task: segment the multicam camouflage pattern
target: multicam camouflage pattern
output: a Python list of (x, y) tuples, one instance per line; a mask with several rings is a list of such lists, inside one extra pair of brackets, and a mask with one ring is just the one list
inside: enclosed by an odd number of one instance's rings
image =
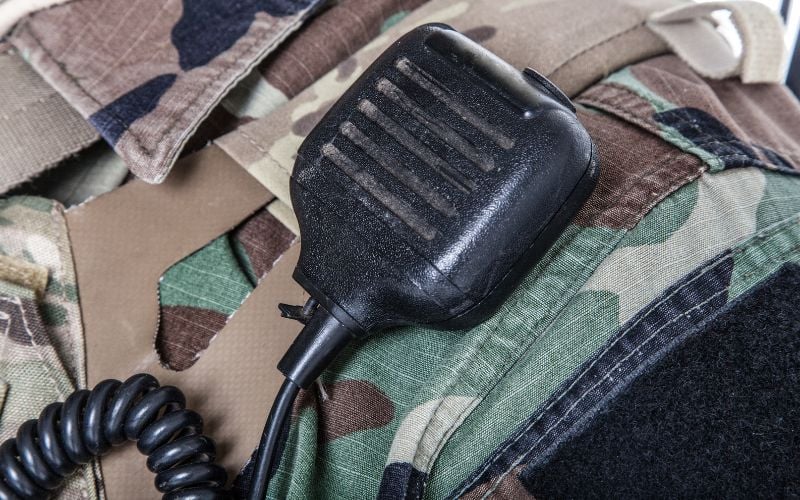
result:
[[(50, 402), (62, 400), (77, 388), (85, 387), (83, 332), (80, 317), (74, 271), (65, 222), (59, 205), (46, 199), (29, 197), (19, 197), (0, 200), (0, 254), (45, 268), (49, 277), (44, 295), (38, 295), (32, 290), (10, 282), (0, 280), (0, 382), (4, 399), (0, 414), (0, 441), (14, 436), (18, 427), (27, 420), (33, 418)], [(70, 479), (60, 497), (72, 499), (95, 499), (101, 496), (99, 466), (91, 463)]]
[[(599, 187), (574, 222), (497, 314), (481, 326), (460, 334), (409, 327), (363, 341), (341, 357), (323, 376), (322, 386), (306, 393), (296, 407), (285, 455), (270, 490), (270, 498), (350, 498), (355, 490), (363, 497), (398, 498), (488, 497), (517, 498), (529, 495), (519, 477), (529, 464), (545, 459), (547, 447), (564, 437), (604, 399), (633, 377), (648, 352), (669, 343), (769, 276), (785, 262), (800, 261), (800, 154), (800, 104), (779, 85), (744, 86), (738, 81), (707, 82), (672, 55), (624, 68), (579, 96), (580, 116), (599, 148), (602, 168)], [(326, 387), (369, 387), (373, 398), (363, 401), (347, 393), (333, 397)], [(352, 424), (353, 415), (365, 416), (360, 426)]]
[(131, 171), (149, 182), (160, 182), (167, 175), (187, 139), (223, 96), (308, 16), (320, 0), (251, 0), (235, 2), (216, 2), (204, 0), (162, 2), (155, 11), (124, 0), (76, 0), (34, 14), (19, 24), (9, 38), (35, 68), (88, 120), (125, 160)]

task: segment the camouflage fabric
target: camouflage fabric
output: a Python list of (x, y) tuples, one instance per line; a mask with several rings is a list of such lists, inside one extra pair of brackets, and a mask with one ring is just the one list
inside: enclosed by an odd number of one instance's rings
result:
[(570, 227), (492, 320), (462, 334), (409, 327), (371, 338), (350, 349), (322, 377), (321, 386), (303, 394), (296, 404), (287, 448), (270, 490), (269, 498), (353, 497), (403, 498), (485, 497), (516, 498), (529, 496), (518, 476), (523, 469), (546, 455), (545, 450), (581, 422), (602, 399), (632, 379), (647, 353), (708, 318), (788, 262), (800, 261), (800, 140), (800, 104), (781, 85), (743, 85), (736, 80), (706, 81), (673, 56), (664, 56), (622, 69), (578, 97), (579, 115), (601, 151), (601, 183)]
[(187, 139), (223, 96), (308, 16), (319, 0), (281, 0), (226, 2), (169, 0), (154, 11), (124, 0), (76, 0), (34, 14), (19, 24), (9, 38), (35, 68), (88, 120), (125, 160), (132, 172), (150, 182), (160, 182), (167, 175)]
[(59, 161), (84, 148), (98, 139), (98, 134), (75, 110), (26, 63), (20, 53), (10, 45), (0, 41), (0, 152), (0, 195), (18, 186), (56, 165)]
[(45, 172), (23, 185), (10, 191), (10, 195), (30, 195), (43, 197), (57, 201), (67, 208), (74, 206), (113, 190), (122, 184), (130, 174), (123, 160), (104, 141), (98, 141), (71, 157), (64, 160), (55, 167)]
[[(296, 151), (309, 131), (318, 123), (329, 107), (392, 42), (414, 27), (429, 22), (448, 23), (516, 67), (530, 66), (548, 77), (571, 96), (607, 74), (608, 68), (617, 68), (667, 51), (667, 46), (644, 25), (648, 13), (676, 4), (671, 0), (618, 0), (603, 2), (588, 0), (521, 0), (504, 3), (500, 8), (494, 0), (433, 0), (420, 7), (316, 82), (289, 102), (265, 118), (247, 123), (214, 141), (278, 197), (273, 210), (287, 226), (296, 230), (297, 224), (290, 212), (289, 179)], [(606, 23), (595, 23), (596, 18), (614, 19)], [(531, 50), (531, 40), (535, 40), (536, 50)]]
[(228, 234), (221, 236), (193, 254), (172, 266), (159, 281), (160, 316), (156, 347), (163, 364), (170, 369), (181, 370), (189, 368), (250, 294), (263, 276), (270, 271), (274, 263), (289, 247), (296, 237), (266, 210), (262, 209)]
[[(276, 259), (283, 253), (294, 238), (293, 234), (266, 209), (228, 235), (219, 238), (167, 271), (160, 283), (161, 320), (155, 344), (165, 366), (180, 370), (188, 368), (208, 345), (210, 339), (220, 331)], [(191, 142), (199, 146), (242, 123), (265, 116), (302, 90), (384, 30), (401, 20), (424, 0), (346, 0), (334, 3), (312, 19), (290, 39), (264, 61), (228, 95), (203, 124)], [(213, 286), (202, 276), (218, 278), (218, 269), (225, 270), (224, 283)]]
[(401, 20), (412, 10), (428, 0), (341, 0), (324, 4), (320, 12), (306, 22), (303, 27), (258, 65), (256, 69), (236, 86), (202, 124), (187, 146), (187, 151), (201, 148), (209, 141), (233, 130), (243, 123), (266, 116), (320, 78), (343, 60), (371, 41), (378, 34)]
[[(41, 410), (52, 401), (62, 401), (77, 388), (86, 387), (83, 336), (73, 266), (65, 222), (59, 204), (41, 198), (18, 197), (0, 200), (0, 254), (45, 269), (49, 278), (44, 294), (40, 296), (31, 289), (0, 279), (0, 383), (4, 402), (0, 410), (0, 441), (14, 436), (19, 426), (28, 419), (36, 418)], [(99, 466), (92, 462), (70, 479), (59, 497), (71, 499), (96, 499), (102, 496)]]
[[(440, 332), (419, 328), (400, 329), (359, 342), (338, 359), (312, 390), (304, 392), (296, 403), (286, 450), (271, 486), (269, 498), (529, 497), (519, 475), (528, 467), (546, 459), (547, 451), (591, 414), (600, 402), (636, 376), (646, 355), (720, 311), (787, 262), (800, 261), (800, 104), (778, 85), (745, 86), (734, 80), (717, 82), (701, 79), (675, 57), (659, 57), (618, 71), (581, 94), (579, 115), (601, 151), (602, 174), (597, 190), (571, 226), (500, 311), (486, 323), (467, 332)], [(188, 367), (218, 329), (206, 325), (224, 325), (291, 238), (285, 228), (276, 229), (267, 209), (258, 213), (235, 233), (218, 239), (167, 271), (161, 282), (161, 326), (156, 342), (164, 363), (175, 369)], [(288, 175), (296, 147), (332, 101), (369, 62), (367, 55), (393, 40), (390, 31), (266, 120), (252, 122), (219, 142), (261, 181)], [(416, 22), (453, 19), (471, 27), (466, 31), (518, 65), (526, 65), (531, 47), (487, 23), (496, 16), (517, 17), (521, 27), (540, 14), (538, 0), (511, 1), (482, 18), (474, 15), (474, 4), (488, 11), (487, 3), (446, 1), (408, 17)], [(52, 215), (60, 213), (54, 204), (26, 197), (8, 204)], [(25, 331), (8, 337), (42, 339), (49, 323), (28, 319)], [(52, 353), (63, 355), (64, 372), (69, 374), (70, 343), (54, 339)], [(17, 241), (1, 232), (18, 224), (14, 207), (0, 223), (1, 242)], [(276, 247), (267, 247), (249, 232), (278, 235)], [(35, 295), (5, 283), (8, 296), (30, 299)], [(555, 64), (547, 73), (567, 79), (571, 67)], [(6, 406), (13, 399), (13, 375), (0, 374), (7, 384)], [(58, 324), (69, 338), (81, 323), (68, 321)], [(63, 398), (59, 388), (48, 387), (41, 400)], [(37, 305), (43, 319), (52, 299), (47, 296)], [(210, 317), (198, 333), (186, 323)], [(22, 251), (8, 250), (10, 256), (36, 262)], [(61, 304), (68, 319), (78, 311)], [(58, 360), (49, 351), (41, 356), (54, 363)], [(64, 288), (50, 284), (48, 294)], [(26, 236), (40, 231), (26, 228)]]

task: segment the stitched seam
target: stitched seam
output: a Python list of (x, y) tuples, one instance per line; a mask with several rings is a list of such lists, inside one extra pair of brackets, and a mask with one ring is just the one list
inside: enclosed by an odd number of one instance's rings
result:
[[(54, 202), (51, 212), (50, 224), (57, 241), (57, 246), (60, 254), (59, 259), (58, 278), (61, 285), (59, 294), (62, 301), (71, 305), (73, 309), (80, 307), (77, 295), (77, 285), (75, 285), (76, 303), (72, 304), (67, 296), (65, 279), (66, 273), (64, 258), (68, 255), (71, 262), (72, 256), (66, 229), (66, 221), (58, 203)], [(79, 318), (76, 325), (71, 319), (71, 315), (67, 314), (67, 322), (70, 334), (74, 333), (73, 330), (78, 329), (80, 335), (78, 360), (79, 366), (75, 367), (79, 372), (75, 375), (77, 379), (72, 381), (77, 387), (86, 386), (86, 377), (85, 368), (86, 358), (83, 325)], [(56, 220), (56, 216), (63, 221), (64, 225), (60, 227)], [(73, 266), (73, 279), (75, 279), (74, 268)], [(68, 376), (71, 378), (71, 374), (67, 371)]]
[[(663, 155), (663, 160), (658, 162), (655, 168), (647, 170), (645, 166), (641, 175), (636, 174), (631, 185), (654, 183), (658, 184), (658, 177), (669, 169), (675, 168), (672, 162), (676, 160), (689, 158), (698, 165), (682, 177), (674, 180), (663, 190), (646, 192), (646, 202), (638, 210), (624, 204), (624, 220), (638, 220), (678, 187), (689, 183), (699, 178), (707, 169), (707, 165), (695, 157), (682, 151)], [(599, 214), (589, 219), (589, 223), (581, 226), (591, 226), (598, 219), (613, 211), (618, 211), (620, 207), (620, 200), (625, 202), (630, 201), (638, 202), (640, 198), (632, 195), (627, 189), (621, 193), (610, 192), (619, 198), (607, 198)], [(629, 222), (617, 224), (629, 230), (636, 225)], [(630, 172), (623, 167), (616, 167)], [(670, 162), (668, 167), (665, 162)]]
[[(699, 279), (708, 272), (722, 264), (726, 260), (720, 259), (702, 267), (700, 273), (692, 278), (689, 282), (675, 290), (669, 295), (650, 307), (629, 327), (601, 352), (598, 356), (594, 357), (591, 363), (572, 382), (552, 403), (548, 405), (537, 419), (532, 422), (511, 442), (502, 449), (500, 455), (504, 453), (531, 429), (534, 425), (540, 421), (544, 414), (562, 400), (577, 383), (600, 361), (633, 328), (646, 318), (652, 311), (666, 302), (685, 288)], [(587, 394), (599, 384), (598, 382), (582, 394), (559, 419), (546, 430), (532, 446), (536, 445), (550, 433), (572, 410)], [(486, 494), (484, 498), (490, 494), (512, 469), (526, 458), (526, 454), (514, 461), (512, 466), (496, 480), (495, 484)], [(660, 332), (668, 325), (683, 317), (685, 313), (672, 319), (658, 329), (656, 333)], [(638, 344), (636, 348), (631, 350), (631, 353), (636, 352), (645, 342), (650, 340), (656, 334), (652, 334), (645, 341)], [(605, 376), (614, 369), (608, 370), (600, 381), (604, 380)], [(698, 305), (694, 305), (690, 311), (695, 309)], [(707, 300), (699, 305), (703, 305), (709, 301)], [(615, 370), (619, 363), (614, 366)]]
[[(642, 107), (644, 103), (652, 106), (647, 100), (620, 84), (611, 82), (600, 84), (627, 93), (625, 98), (618, 93), (610, 97), (596, 96), (589, 95), (581, 98), (579, 102), (599, 108), (604, 111), (615, 114), (641, 126), (647, 130), (652, 132), (660, 137), (661, 129), (652, 123), (628, 110), (620, 108), (620, 106)], [(794, 159), (800, 156), (800, 149), (794, 150), (787, 150), (775, 148), (769, 148), (776, 152)], [(738, 140), (716, 141), (722, 144), (749, 144), (739, 138)], [(705, 133), (698, 137), (704, 138), (703, 145), (714, 143), (708, 138), (715, 138), (710, 134)], [(678, 115), (678, 122), (685, 125), (693, 126), (692, 122)], [(619, 97), (619, 102), (613, 101), (612, 97)], [(641, 100), (641, 104), (636, 103)], [(700, 143), (695, 145), (699, 147)], [(774, 164), (764, 162), (770, 165)]]
[[(505, 322), (510, 316), (510, 310), (517, 306), (525, 294), (521, 293), (510, 306), (503, 305), (503, 314), (498, 320), (495, 326), (491, 331), (477, 347), (477, 350), (482, 350), (489, 338), (491, 338)], [(419, 445), (430, 427), (444, 401), (443, 398), (435, 408), (423, 431), (420, 435), (414, 457), (412, 459), (412, 466), (421, 451)], [(461, 381), (464, 375), (462, 370), (452, 382), (448, 384), (445, 390), (441, 391), (441, 394), (447, 394), (457, 383)], [(478, 396), (479, 398), (491, 391), (499, 382), (502, 376), (496, 378), (495, 382)], [(512, 361), (508, 366), (501, 368), (500, 372), (501, 376), (509, 371), (517, 361)], [(430, 478), (426, 477), (423, 482), (422, 492), (426, 489)], [(428, 471), (431, 467), (431, 459), (429, 458), (425, 465)], [(456, 422), (461, 420), (464, 412), (460, 412), (456, 418)], [(556, 311), (550, 308), (546, 316), (552, 314)], [(577, 236), (577, 232), (567, 244), (571, 243)], [(405, 485), (404, 490), (404, 496), (408, 485)], [(451, 429), (452, 428), (448, 428), (448, 433)], [(537, 339), (531, 339), (532, 342)]]
[[(492, 337), (505, 322), (510, 315), (509, 310), (514, 308), (524, 296), (520, 295), (510, 307), (504, 306), (504, 313), (496, 325), (481, 344), (476, 348), (481, 351), (488, 339)], [(499, 370), (501, 376), (497, 377), (494, 383), (479, 394), (478, 397), (483, 397), (499, 384), (502, 376), (510, 371), (517, 364), (522, 357), (521, 355), (515, 359), (511, 360), (509, 364)], [(652, 173), (654, 175), (659, 172), (665, 171), (669, 168), (668, 159), (674, 157), (676, 158), (687, 154), (681, 151), (664, 155), (654, 162), (662, 166), (653, 170)], [(664, 192), (665, 197), (687, 183), (686, 179), (679, 179), (668, 185)], [(420, 437), (419, 443), (427, 431), (437, 413), (442, 403), (441, 401), (433, 413), (432, 418), (428, 421), (424, 430)], [(549, 309), (544, 318), (548, 316), (563, 310), (570, 301), (566, 301), (562, 306), (556, 309)], [(445, 394), (463, 378), (463, 372), (441, 393)], [(630, 230), (626, 228), (619, 237), (613, 247), (609, 252), (610, 255), (619, 245), (623, 236)], [(522, 352), (528, 351), (533, 343), (539, 338), (538, 334), (535, 338), (531, 338), (523, 347)], [(431, 470), (431, 461), (438, 457), (432, 454), (426, 463), (426, 469)], [(535, 329), (546, 320), (542, 319), (535, 324), (531, 325), (531, 329)], [(546, 331), (557, 318), (553, 318), (545, 327), (541, 332)], [(429, 474), (423, 482), (423, 492), (427, 487), (429, 480)], [(443, 440), (439, 440), (436, 449), (440, 449), (444, 446)], [(455, 422), (463, 421), (463, 412), (458, 415), (458, 417)], [(420, 450), (418, 443), (414, 458), (415, 460), (419, 454)], [(602, 214), (608, 213), (612, 207), (610, 205)], [(576, 234), (565, 246), (567, 246), (578, 236)], [(640, 215), (646, 214), (649, 210), (643, 210)], [(448, 433), (451, 429), (452, 428), (448, 428)]]
[(235, 131), (238, 133), (245, 139), (261, 153), (270, 159), (280, 170), (288, 175), (291, 175), (291, 171), (284, 166), (282, 162), (275, 158), (271, 153), (258, 143), (257, 143), (255, 139), (241, 128), (240, 128)]
[[(590, 393), (609, 377), (610, 374), (631, 357), (643, 346), (669, 326), (679, 320), (687, 316), (693, 311), (703, 306), (720, 295), (727, 292), (726, 288), (715, 293), (705, 300), (660, 326), (655, 332), (641, 342), (622, 359), (614, 364), (603, 376), (590, 387), (583, 392), (568, 408), (557, 421), (552, 424), (537, 440), (532, 446), (536, 446), (544, 439), (560, 424), (567, 418), (570, 414), (585, 398)], [(513, 467), (501, 474), (491, 488), (486, 492), (482, 498), (488, 498), (506, 478), (513, 469), (526, 459), (527, 455), (522, 455), (513, 462)], [(566, 391), (560, 396), (558, 401), (567, 395)]]
[[(574, 379), (573, 383), (564, 391), (529, 425), (496, 455), (491, 465), (496, 464), (502, 454), (506, 452), (510, 446), (519, 441), (535, 424), (539, 422), (546, 412), (562, 399), (600, 359), (632, 329), (656, 308), (725, 261), (725, 257), (701, 268), (701, 272), (694, 277), (688, 282), (678, 288), (671, 294), (647, 309), (634, 324), (629, 327), (610, 344), (601, 354), (594, 358), (590, 366)], [(782, 227), (766, 229), (761, 234), (752, 236), (746, 245), (732, 250), (730, 257), (732, 258), (755, 247), (756, 241), (765, 242), (782, 234), (787, 233), (798, 224), (797, 217), (792, 215)], [(604, 374), (600, 380), (582, 394), (563, 414), (558, 421), (549, 427), (532, 446), (536, 445), (551, 433), (557, 424), (561, 423), (572, 410), (603, 380), (622, 363), (618, 362)], [(730, 282), (724, 289), (716, 293), (701, 304), (695, 306), (672, 319), (660, 327), (658, 331), (632, 349), (625, 359), (629, 357), (668, 325), (689, 314), (698, 307), (708, 302), (713, 298), (723, 293), (728, 293), (731, 287)], [(530, 454), (523, 454), (494, 482), (493, 486), (482, 498), (488, 498), (515, 467), (528, 458)], [(779, 257), (783, 260), (800, 250), (800, 243), (776, 255), (769, 256), (770, 261), (777, 263)], [(742, 276), (742, 279), (747, 279), (764, 270), (768, 266), (765, 264), (756, 265), (752, 271)], [(482, 475), (491, 466), (483, 468)]]
[[(688, 141), (693, 145), (685, 150), (670, 141), (668, 143), (684, 152), (690, 153), (694, 149), (701, 149), (708, 154), (722, 160), (727, 159), (739, 158), (748, 160), (754, 165), (763, 168), (781, 169), (784, 173), (788, 173), (784, 166), (753, 158), (743, 153), (731, 153), (723, 155), (713, 153), (703, 148), (710, 145), (749, 145), (745, 142), (738, 139), (721, 140), (709, 134), (698, 135), (698, 142), (693, 142), (681, 134)], [(610, 102), (594, 98), (581, 100), (586, 104), (596, 107), (602, 110), (621, 117), (648, 130), (664, 140), (661, 134), (662, 130), (638, 116), (633, 114), (629, 111), (619, 108)], [(779, 153), (792, 158), (800, 153), (792, 153), (780, 150), (773, 150)], [(685, 125), (694, 125), (686, 119), (678, 117), (678, 122)]]
[[(710, 301), (723, 293), (728, 293), (730, 290), (730, 285), (724, 289), (712, 295), (710, 298), (675, 317), (658, 329), (659, 330), (637, 345), (636, 348), (631, 350), (628, 355), (606, 372), (601, 379), (584, 392), (564, 413), (555, 423), (548, 428), (545, 432), (532, 446), (536, 446), (546, 437), (551, 433), (553, 429), (567, 417), (581, 401), (625, 361), (631, 357), (639, 349), (646, 343), (653, 339), (655, 335), (671, 324), (680, 319), (687, 316), (694, 310)], [(488, 498), (496, 489), (514, 468), (522, 462), (530, 459), (530, 454), (524, 454), (514, 462), (511, 467), (502, 474), (496, 481), (493, 487), (485, 494), (483, 498)], [(752, 271), (742, 276), (742, 279), (748, 279), (763, 270), (768, 265), (762, 264)], [(786, 257), (800, 249), (800, 245), (796, 245), (782, 254)], [(557, 403), (561, 399), (568, 393), (564, 392), (553, 404)], [(772, 262), (778, 262), (773, 255), (768, 258)], [(570, 387), (571, 388), (581, 379), (578, 377)], [(711, 269), (706, 269), (698, 278), (707, 273)], [(531, 426), (540, 420), (540, 416)], [(592, 368), (599, 359), (592, 363)], [(525, 432), (531, 430), (529, 425)], [(683, 289), (685, 287), (680, 287), (676, 292)], [(549, 404), (548, 409), (553, 406)], [(720, 260), (719, 263), (725, 262)], [(581, 377), (586, 373), (584, 372)]]
[[(784, 222), (765, 229), (761, 232), (750, 237), (745, 246), (734, 249), (731, 253), (733, 257), (750, 249), (754, 246), (756, 241), (766, 241), (775, 236), (788, 232), (792, 229), (793, 225), (800, 223), (795, 215), (784, 220)], [(533, 425), (540, 420), (542, 415), (540, 415), (537, 419), (528, 426), (514, 439), (514, 442), (508, 444), (498, 451), (494, 453), (494, 457), (491, 462), (484, 466), (471, 482), (462, 488), (456, 496), (461, 495), (476, 484), (480, 477), (482, 475), (497, 462), (510, 446), (520, 439), (524, 433), (528, 432)], [(665, 298), (658, 303), (644, 310), (637, 322), (625, 329), (626, 331), (635, 326), (654, 308), (662, 304), (667, 299)], [(721, 261), (714, 261), (699, 268), (704, 275), (710, 265), (715, 265)], [(556, 400), (541, 412), (543, 414), (558, 401)], [(608, 346), (598, 358), (602, 356), (612, 346)], [(589, 367), (575, 379), (582, 377)], [(670, 297), (679, 291), (681, 289), (676, 289)], [(792, 251), (787, 251), (782, 253), (788, 255)], [(682, 288), (692, 283), (688, 282)], [(591, 364), (594, 365), (597, 359)], [(696, 277), (691, 280), (695, 281)]]
[[(510, 307), (504, 307), (504, 313), (490, 333), (486, 336), (484, 341), (476, 348), (481, 351), (486, 343), (497, 331), (511, 315), (509, 310), (515, 307), (524, 296), (522, 293)], [(521, 355), (500, 369), (495, 381), (476, 397), (481, 399), (499, 384), (503, 377), (518, 363)], [(474, 409), (476, 405), (459, 413), (457, 417), (443, 436), (447, 436), (453, 428), (463, 422), (465, 413)], [(567, 303), (557, 308), (549, 309), (545, 316), (530, 328), (535, 329), (538, 325), (546, 321), (546, 317), (563, 310)], [(537, 336), (530, 339), (525, 345), (523, 351), (527, 351), (534, 342), (540, 337), (541, 333), (545, 331), (552, 325), (556, 318), (554, 317)], [(437, 406), (431, 419), (427, 422), (424, 430), (420, 437), (420, 443), (430, 426), (444, 401), (443, 399)], [(454, 386), (463, 379), (463, 370), (452, 383), (441, 393), (446, 394)], [(431, 463), (438, 457), (432, 453), (425, 464), (426, 470), (431, 470)], [(444, 445), (444, 439), (439, 439), (434, 450), (440, 450)], [(423, 481), (423, 492), (427, 487), (429, 480), (428, 474)], [(414, 461), (421, 451), (418, 444), (414, 457)], [(577, 233), (564, 245), (567, 246), (577, 237)], [(614, 247), (618, 245), (623, 236), (620, 235)]]
[[(59, 250), (59, 281), (61, 284), (61, 293), (59, 294), (64, 302), (68, 302), (66, 295), (64, 260), (65, 253), (62, 239), (56, 222), (55, 213), (62, 217), (64, 216), (58, 209), (55, 203), (51, 211), (50, 224), (53, 229), (57, 239), (57, 246)], [(92, 466), (82, 465), (80, 493), (83, 498), (89, 498), (89, 484), (94, 482), (95, 475)], [(83, 369), (85, 360), (85, 352), (80, 357), (79, 362), (83, 365), (76, 368), (81, 372), (77, 374), (78, 380), (71, 380), (73, 375), (69, 373), (63, 359), (59, 360), (68, 380), (79, 387), (85, 385), (85, 373)], [(68, 313), (67, 318), (67, 323), (70, 330), (75, 327), (74, 323), (70, 321), (70, 316)], [(80, 341), (83, 345), (83, 337), (82, 324), (79, 324), (80, 332)], [(59, 387), (53, 379), (52, 375), (47, 373), (56, 388)], [(54, 346), (52, 346), (54, 353), (58, 354)], [(62, 398), (67, 395), (59, 392)], [(37, 351), (37, 355), (42, 358), (41, 354)], [(46, 366), (50, 364), (43, 361)]]
[[(238, 63), (240, 59), (249, 59), (248, 54), (260, 41), (261, 35), (281, 30), (275, 28), (279, 21), (271, 17), (273, 23), (263, 27), (259, 26), (248, 35), (250, 39), (248, 43), (243, 44), (236, 50), (225, 55), (230, 58), (229, 63), (219, 66), (216, 72), (205, 79), (205, 83), (200, 87), (192, 98), (190, 103), (184, 108), (184, 112), (174, 118), (153, 141), (159, 143), (172, 132), (174, 127), (180, 122), (184, 122), (189, 113), (194, 111), (193, 106), (206, 95), (207, 90), (213, 85), (219, 82), (222, 76)], [(84, 95), (102, 109), (106, 107), (86, 90), (77, 78), (73, 76), (59, 60), (45, 47), (40, 39), (35, 34), (29, 25), (25, 25), (25, 32), (29, 35), (36, 45)], [(109, 116), (116, 124), (122, 126), (131, 137), (136, 147), (147, 157), (152, 157), (156, 151), (146, 148), (141, 141), (140, 136), (129, 129), (131, 124), (126, 125), (115, 113), (111, 112)], [(296, 14), (293, 21), (287, 22), (283, 32), (287, 31), (292, 24), (302, 16)], [(268, 51), (275, 45), (273, 40), (264, 50)], [(183, 72), (181, 76), (190, 72)]]
[[(474, 485), (477, 480), (489, 469), (496, 464), (499, 459), (507, 452), (509, 448), (518, 442), (542, 417), (546, 412), (561, 400), (564, 396), (585, 374), (621, 339), (623, 335), (620, 335), (611, 345), (607, 346), (579, 376), (575, 378), (572, 384), (567, 388), (550, 404), (543, 410), (538, 418), (532, 422), (522, 431), (515, 437), (513, 441), (509, 442), (495, 454), (493, 460), (485, 465), (475, 479), (460, 492), (459, 495)], [(657, 303), (645, 313), (632, 325), (625, 330), (628, 331), (644, 319), (652, 308), (657, 307), (677, 293), (679, 289)], [(698, 277), (705, 273), (708, 265), (701, 268), (704, 271)], [(719, 261), (711, 263), (718, 266)], [(515, 468), (516, 463), (509, 469)], [(697, 279), (693, 277), (692, 282)]]
[[(521, 301), (524, 294), (521, 294), (510, 307), (504, 307), (504, 313), (490, 333), (485, 338), (477, 347), (478, 351), (482, 350), (489, 338), (491, 338), (510, 316), (509, 312)], [(443, 397), (434, 410), (423, 431), (420, 435), (412, 462), (412, 466), (421, 451), (420, 443), (435, 419), (441, 406), (445, 402)], [(445, 394), (453, 387), (463, 379), (463, 370), (455, 380), (450, 383), (445, 390), (440, 393)], [(501, 375), (490, 387), (483, 391), (478, 397), (481, 398), (497, 385), (502, 377)], [(503, 376), (516, 363), (511, 361), (511, 364), (502, 368), (501, 371)], [(431, 471), (431, 462), (433, 455), (426, 460), (425, 469)], [(422, 493), (427, 487), (429, 480), (428, 473), (423, 482)], [(458, 415), (454, 422), (460, 422), (465, 412), (461, 411)], [(547, 315), (553, 314), (555, 310), (549, 309)], [(439, 440), (436, 447), (438, 450), (442, 440)], [(404, 488), (404, 496), (407, 489), (407, 484)], [(447, 429), (448, 433), (452, 428), (452, 425)], [(535, 341), (538, 337), (531, 339), (531, 342)], [(420, 498), (419, 494), (416, 498)]]
[[(727, 287), (717, 292), (701, 303), (685, 311), (660, 327), (656, 332), (641, 342), (624, 357), (621, 361), (616, 363), (613, 367), (606, 371), (602, 378), (588, 389), (567, 409), (559, 420), (548, 428), (545, 432), (532, 446), (536, 446), (543, 439), (560, 423), (571, 413), (578, 404), (582, 400), (625, 361), (638, 351), (642, 346), (654, 338), (656, 334), (679, 319), (686, 317), (693, 311), (699, 307), (706, 304), (721, 294), (730, 292), (730, 283)], [(508, 474), (515, 467), (528, 458), (531, 454), (525, 454), (519, 459), (498, 479), (498, 484), (488, 493), (491, 493)], [(746, 280), (761, 272), (767, 267), (767, 262), (758, 266), (753, 270), (746, 274), (742, 275), (741, 279)], [(800, 243), (781, 253), (784, 258), (788, 257), (793, 253), (797, 252), (800, 248)], [(703, 276), (712, 269), (726, 260), (721, 258), (715, 265), (703, 270), (702, 274), (697, 275), (692, 281)], [(601, 358), (594, 360), (591, 366), (581, 374), (581, 376), (570, 385), (570, 389), (584, 376), (586, 372), (596, 364)], [(768, 263), (781, 263), (775, 256), (772, 255), (768, 256)], [(690, 282), (676, 290), (676, 293), (689, 285)], [(744, 250), (732, 253), (732, 257), (744, 251)], [(559, 398), (560, 399), (569, 391), (565, 391)], [(606, 349), (601, 356), (605, 355), (609, 349)], [(653, 310), (651, 308), (645, 315), (649, 314)], [(792, 227), (788, 227), (783, 230), (787, 231)], [(615, 340), (614, 345), (620, 339)], [(661, 305), (662, 301), (656, 305)], [(767, 237), (765, 241), (770, 240)], [(553, 406), (551, 404), (548, 409)]]
[[(616, 91), (609, 96), (605, 96), (596, 92), (586, 92), (579, 102), (598, 107), (604, 111), (621, 116), (642, 125), (646, 129), (659, 135), (660, 129), (653, 124), (627, 110), (619, 108), (622, 106), (652, 109), (652, 103), (621, 84), (613, 82), (606, 82), (599, 85), (605, 88)], [(775, 152), (794, 157), (800, 156), (800, 149), (789, 151), (777, 148), (770, 148)], [(692, 125), (692, 123), (684, 118), (678, 117), (679, 122), (686, 125)], [(715, 137), (704, 133), (702, 137)], [(706, 100), (710, 109), (715, 108)], [(748, 144), (744, 141), (739, 140), (740, 144)], [(684, 106), (675, 105), (679, 108)]]
[(248, 134), (241, 128), (235, 130), (242, 136), (253, 146), (261, 153), (266, 155), (270, 155), (268, 151), (258, 144), (252, 136)]

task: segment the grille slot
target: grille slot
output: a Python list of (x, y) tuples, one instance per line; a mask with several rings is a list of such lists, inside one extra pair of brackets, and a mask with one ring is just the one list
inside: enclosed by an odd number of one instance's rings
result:
[(327, 142), (322, 148), (322, 154), (336, 165), (345, 174), (420, 236), (426, 240), (431, 240), (436, 236), (437, 230), (417, 211), (404, 200), (392, 193), (371, 174), (363, 169), (349, 157), (343, 153), (334, 145)]
[(474, 112), (451, 92), (445, 89), (438, 81), (407, 58), (402, 56), (395, 63), (395, 67), (405, 76), (420, 87), (431, 94), (442, 103), (456, 112), (461, 118), (484, 134), (500, 147), (505, 150), (510, 150), (514, 145), (514, 140), (506, 135)]
[[(463, 97), (450, 91), (446, 85), (406, 57), (400, 57), (370, 84), (355, 102), (355, 113), (339, 125), (336, 135), (320, 146), (322, 155), (378, 203), (368, 202), (370, 206), (397, 227), (405, 226), (425, 240), (430, 241), (443, 229), (447, 219), (458, 215), (458, 200), (475, 192), (478, 187), (477, 180), (486, 181), (485, 174), (496, 170), (495, 154), (514, 148), (514, 140), (480, 115)], [(379, 175), (381, 170), (389, 173), (391, 177)]]
[(392, 175), (439, 212), (448, 217), (456, 215), (456, 210), (453, 204), (433, 189), (424, 181), (402, 165), (402, 161), (398, 159), (390, 152), (382, 148), (352, 123), (348, 121), (340, 125), (340, 132)]
[(439, 139), (448, 144), (485, 172), (493, 170), (495, 166), (491, 156), (480, 151), (471, 143), (445, 123), (421, 108), (419, 104), (410, 97), (395, 84), (386, 78), (380, 78), (375, 87), (382, 93), (411, 115), (419, 122), (425, 125), (427, 129), (436, 135)]
[(380, 127), (396, 141), (424, 162), (455, 187), (466, 193), (473, 191), (476, 187), (475, 182), (464, 174), (457, 170), (404, 128), (392, 118), (388, 116), (371, 101), (363, 98), (358, 105), (358, 109), (361, 113)]

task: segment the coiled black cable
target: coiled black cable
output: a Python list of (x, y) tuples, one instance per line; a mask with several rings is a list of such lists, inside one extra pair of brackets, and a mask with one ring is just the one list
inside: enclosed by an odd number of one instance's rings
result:
[(123, 382), (106, 379), (91, 390), (77, 390), (63, 402), (50, 404), (41, 413), (38, 419), (29, 420), (20, 427), (15, 438), (7, 439), (0, 447), (0, 499), (48, 499), (70, 474), (93, 458), (105, 454), (113, 447), (128, 441), (135, 441), (139, 450), (147, 456), (147, 467), (156, 474), (155, 484), (165, 500), (216, 500), (230, 497), (224, 488), (227, 481), (226, 470), (213, 462), (216, 456), (214, 441), (202, 434), (203, 421), (198, 413), (185, 409), (185, 396), (174, 386), (161, 386), (152, 375), (138, 373)]

